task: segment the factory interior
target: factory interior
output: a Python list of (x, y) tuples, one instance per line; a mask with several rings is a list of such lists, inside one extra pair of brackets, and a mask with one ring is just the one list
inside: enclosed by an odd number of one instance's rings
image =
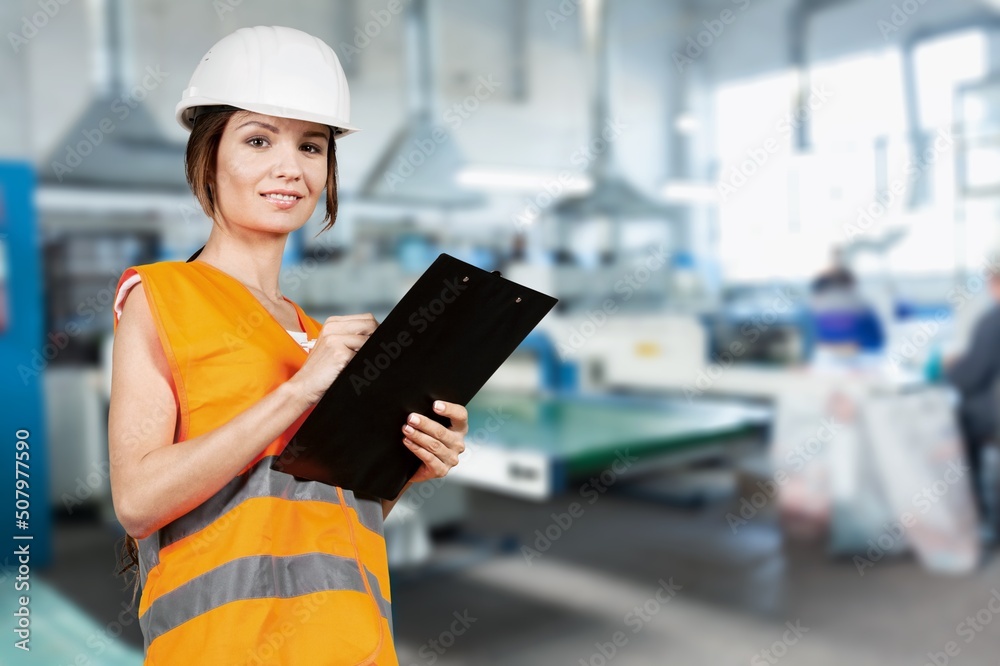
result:
[[(289, 26), (316, 36), (335, 50), (350, 86), (350, 121), (361, 130), (337, 140), (337, 223), (322, 234), (323, 205), (284, 241), (280, 291), (313, 319), (370, 312), (380, 323), (442, 252), (558, 300), (468, 403), (466, 449), (448, 475), (409, 487), (383, 524), (391, 584), (392, 637), (400, 665), (481, 666), (994, 665), (1000, 650), (1000, 424), (974, 427), (970, 404), (986, 404), (984, 422), (1000, 407), (1000, 340), (988, 333), (1000, 312), (1000, 0), (118, 0), (15, 0), (0, 4), (4, 122), (0, 123), (0, 353), (6, 378), (0, 468), (9, 509), (0, 550), (1, 664), (142, 665), (144, 645), (131, 578), (117, 574), (125, 532), (113, 506), (108, 433), (116, 288), (128, 267), (190, 258), (214, 228), (184, 176), (186, 132), (174, 112), (198, 62), (211, 46), (240, 27)], [(266, 652), (231, 663), (271, 664)]]

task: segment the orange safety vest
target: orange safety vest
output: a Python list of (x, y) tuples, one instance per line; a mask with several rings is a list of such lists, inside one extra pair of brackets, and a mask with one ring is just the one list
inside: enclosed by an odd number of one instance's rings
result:
[[(390, 586), (380, 500), (356, 497), (353, 491), (271, 470), (270, 465), (308, 415), (311, 407), (223, 488), (199, 506), (138, 541), (142, 591), (138, 611), (148, 665), (225, 664), (398, 666), (392, 635)], [(118, 282), (119, 291), (125, 279), (138, 272), (172, 375), (180, 422), (174, 445), (182, 446), (185, 441), (222, 426), (289, 379), (300, 368), (308, 354), (240, 281), (205, 262), (166, 261), (127, 268)], [(321, 325), (290, 300), (309, 339), (318, 337)]]

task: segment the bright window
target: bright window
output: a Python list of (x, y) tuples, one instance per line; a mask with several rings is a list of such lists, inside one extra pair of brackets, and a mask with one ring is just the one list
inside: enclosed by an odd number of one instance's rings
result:
[(715, 93), (716, 143), (718, 150), (720, 199), (719, 222), (720, 231), (719, 246), (720, 261), (726, 281), (763, 280), (782, 275), (793, 253), (795, 240), (789, 232), (789, 163), (795, 119), (791, 116), (794, 77), (789, 72), (721, 86)]
[[(720, 257), (726, 282), (810, 278), (828, 263), (831, 246), (864, 236), (871, 242), (902, 228), (908, 234), (883, 257), (865, 256), (856, 267), (861, 272), (889, 267), (900, 273), (952, 272), (968, 253), (956, 251), (954, 167), (954, 143), (946, 141), (953, 119), (955, 88), (986, 74), (986, 43), (982, 31), (972, 30), (925, 43), (915, 53), (921, 128), (928, 133), (935, 153), (931, 162), (913, 153), (906, 121), (902, 55), (895, 47), (812, 64), (809, 72), (810, 152), (793, 155), (794, 131), (802, 114), (795, 109), (796, 78), (789, 72), (725, 84), (715, 91), (716, 140), (719, 162), (720, 214)], [(906, 206), (915, 183), (915, 169), (928, 173), (933, 198), (915, 212)], [(972, 209), (960, 245), (985, 243), (985, 225), (976, 222)]]

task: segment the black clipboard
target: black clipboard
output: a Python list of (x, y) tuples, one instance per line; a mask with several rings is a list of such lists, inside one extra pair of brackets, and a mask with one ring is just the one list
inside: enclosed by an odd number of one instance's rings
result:
[(406, 293), (351, 359), (271, 466), (292, 475), (350, 489), (357, 494), (394, 500), (423, 462), (403, 445), (402, 426), (412, 411), (450, 427), (450, 420), (432, 411), (435, 399), (466, 405), (559, 300), (506, 279), (497, 271), (489, 272), (442, 252)]

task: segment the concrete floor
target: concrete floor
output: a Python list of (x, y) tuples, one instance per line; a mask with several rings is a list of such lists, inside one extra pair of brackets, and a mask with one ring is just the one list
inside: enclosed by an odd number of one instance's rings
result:
[[(850, 558), (830, 559), (816, 545), (783, 544), (773, 518), (760, 516), (734, 536), (725, 521), (726, 505), (682, 513), (609, 495), (594, 505), (530, 567), (521, 554), (493, 560), (450, 577), (394, 588), (400, 664), (429, 664), (427, 642), (448, 627), (453, 611), (466, 609), (480, 620), (435, 662), (439, 664), (602, 664), (598, 643), (609, 643), (616, 631), (624, 631), (627, 642), (613, 655), (614, 663), (686, 666), (773, 663), (763, 651), (773, 647), (771, 658), (786, 665), (922, 665), (953, 641), (959, 652), (949, 663), (977, 665), (998, 664), (1000, 618), (970, 640), (955, 629), (969, 615), (991, 620), (991, 590), (1000, 588), (1000, 564), (995, 558), (973, 577), (953, 578), (929, 575), (910, 556), (880, 562), (860, 576)], [(476, 497), (476, 512), (495, 529), (516, 531), (530, 544), (534, 530), (552, 524), (551, 513), (565, 511), (570, 500), (535, 507), (486, 495)], [(629, 611), (653, 598), (659, 580), (666, 578), (684, 587), (643, 625), (627, 621)], [(799, 627), (803, 636), (792, 645), (773, 645), (784, 637), (788, 622)]]
[[(499, 554), (444, 575), (399, 578), (393, 585), (395, 635), (400, 664), (481, 665), (587, 664), (709, 666), (743, 664), (920, 666), (931, 661), (928, 653), (940, 653), (938, 664), (996, 665), (1000, 651), (1000, 617), (995, 625), (989, 606), (993, 589), (1000, 590), (1000, 560), (994, 558), (973, 576), (954, 578), (929, 575), (909, 556), (880, 562), (860, 576), (850, 559), (830, 560), (818, 546), (783, 543), (773, 517), (760, 515), (734, 535), (725, 521), (727, 503), (685, 512), (608, 494), (590, 506), (530, 565), (521, 552)], [(132, 595), (112, 573), (118, 531), (97, 525), (61, 524), (55, 537), (56, 565), (42, 576), (104, 625), (117, 617)], [(470, 499), (476, 521), (470, 527), (484, 535), (518, 534), (526, 545), (553, 523), (552, 514), (566, 512), (573, 496), (538, 505), (475, 492)], [(664, 604), (655, 600), (662, 580), (682, 587)], [(122, 640), (141, 647), (141, 636), (135, 622), (123, 627)], [(978, 616), (981, 632), (963, 631), (965, 618)], [(466, 550), (450, 546), (441, 549), (442, 559)], [(456, 618), (465, 615), (467, 628), (458, 636)], [(953, 657), (943, 654), (951, 641)], [(641, 617), (633, 609), (646, 605)]]

